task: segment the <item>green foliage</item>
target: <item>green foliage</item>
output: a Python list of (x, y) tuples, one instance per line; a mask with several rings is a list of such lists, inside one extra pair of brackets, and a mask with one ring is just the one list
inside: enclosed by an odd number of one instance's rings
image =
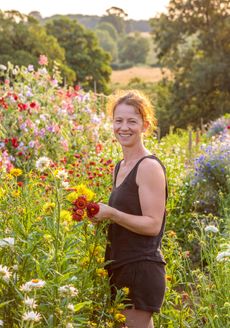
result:
[(112, 24), (111, 24), (107, 22), (100, 22), (96, 25), (96, 29), (103, 30), (103, 31), (107, 31), (113, 40), (118, 40), (118, 35), (117, 31)]
[(107, 30), (100, 29), (96, 29), (95, 31), (97, 38), (98, 38), (100, 47), (104, 49), (106, 52), (110, 53), (112, 60), (112, 62), (115, 62), (117, 60), (118, 56), (118, 52), (117, 43), (111, 36)]
[(45, 54), (49, 59), (50, 69), (53, 65), (54, 61), (58, 62), (61, 66), (64, 72), (66, 72), (66, 79), (70, 84), (73, 82), (74, 72), (66, 66), (65, 59), (65, 53), (63, 47), (62, 49), (54, 37), (47, 34), (45, 29), (39, 25), (39, 23), (32, 17), (23, 15), (18, 12), (7, 12), (7, 15), (0, 11), (0, 20), (1, 24), (0, 37), (0, 41), (1, 45), (0, 50), (0, 60), (1, 64), (7, 65), (7, 62), (17, 65), (22, 66), (34, 65), (34, 67), (38, 67), (38, 59), (41, 54)]
[(55, 36), (61, 46), (65, 51), (66, 60), (71, 69), (75, 71), (77, 76), (75, 83), (79, 83), (87, 90), (93, 90), (96, 82), (97, 92), (107, 92), (107, 86), (111, 73), (110, 62), (111, 58), (109, 54), (99, 47), (96, 37), (94, 33), (86, 29), (75, 21), (71, 20), (68, 18), (59, 18), (47, 23), (46, 27), (48, 34)]
[(174, 77), (169, 99), (170, 105), (170, 118), (172, 123), (179, 127), (185, 127), (189, 123), (196, 127), (199, 123), (200, 117), (203, 117), (205, 123), (218, 117), (229, 111), (230, 105), (230, 90), (229, 92), (230, 78), (229, 72), (230, 58), (229, 35), (230, 31), (229, 8), (229, 2), (222, 0), (218, 1), (214, 0), (204, 1), (193, 0), (185, 1), (176, 1), (172, 0), (169, 4), (167, 14), (162, 14), (157, 18), (151, 19), (152, 32), (154, 40), (158, 50), (158, 57), (162, 65), (169, 67), (172, 71)]
[(108, 14), (110, 15), (106, 15), (102, 16), (101, 20), (99, 21), (102, 23), (108, 23), (112, 25), (116, 30), (118, 34), (123, 34), (125, 30), (125, 25), (123, 17), (118, 16), (114, 14)]
[(136, 32), (134, 36), (130, 35), (126, 36), (120, 40), (119, 45), (120, 50), (119, 51), (119, 59), (121, 62), (126, 61), (128, 61), (134, 64), (143, 63), (145, 64), (148, 53), (150, 45), (149, 46), (149, 41), (148, 39), (143, 37), (139, 34), (137, 33)]

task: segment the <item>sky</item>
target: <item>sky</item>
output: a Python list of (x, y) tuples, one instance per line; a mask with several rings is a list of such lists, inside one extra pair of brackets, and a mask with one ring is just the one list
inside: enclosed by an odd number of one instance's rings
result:
[(39, 0), (35, 1), (31, 0), (0, 0), (0, 10), (17, 10), (22, 13), (27, 14), (33, 11), (39, 11), (43, 18), (51, 16), (56, 14), (60, 14), (64, 15), (69, 14), (97, 15), (100, 16), (106, 14), (106, 10), (113, 6), (118, 7), (124, 10), (128, 15), (127, 19), (131, 19), (140, 20), (140, 19), (147, 20), (152, 17), (153, 17), (159, 13), (166, 11), (166, 7), (170, 0), (141, 0), (137, 1), (133, 0), (63, 0)]

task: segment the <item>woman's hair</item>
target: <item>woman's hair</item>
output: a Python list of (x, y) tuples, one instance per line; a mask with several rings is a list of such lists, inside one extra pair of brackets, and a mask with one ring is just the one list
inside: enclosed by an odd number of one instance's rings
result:
[(156, 126), (157, 121), (155, 117), (154, 109), (150, 101), (146, 95), (138, 90), (120, 90), (115, 93), (115, 94), (110, 96), (108, 101), (107, 108), (109, 113), (113, 118), (116, 107), (121, 104), (124, 104), (132, 106), (137, 110), (138, 110), (141, 115), (144, 122), (149, 122), (149, 129), (148, 127), (149, 132), (153, 130)]

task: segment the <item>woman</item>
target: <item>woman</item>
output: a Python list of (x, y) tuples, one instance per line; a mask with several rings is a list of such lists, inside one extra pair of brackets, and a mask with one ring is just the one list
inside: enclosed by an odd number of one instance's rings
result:
[(113, 118), (113, 127), (115, 136), (122, 148), (124, 159), (115, 165), (113, 186), (108, 205), (100, 203), (100, 212), (96, 215), (96, 222), (109, 218), (111, 222), (108, 233), (108, 245), (106, 251), (106, 259), (109, 263), (107, 267), (109, 271), (112, 294), (117, 288), (128, 287), (129, 291), (130, 306), (122, 312), (126, 317), (126, 325), (130, 328), (153, 328), (152, 316), (153, 312), (159, 312), (163, 301), (165, 289), (165, 262), (160, 249), (165, 223), (165, 209), (167, 197), (167, 186), (164, 167), (158, 158), (153, 155), (145, 147), (142, 140), (143, 135), (155, 122), (153, 110), (148, 99), (137, 91), (131, 90), (113, 99), (111, 106)]

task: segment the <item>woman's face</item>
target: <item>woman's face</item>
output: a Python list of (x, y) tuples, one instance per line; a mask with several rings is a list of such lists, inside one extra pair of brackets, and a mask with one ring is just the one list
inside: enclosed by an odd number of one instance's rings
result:
[(141, 141), (141, 136), (145, 129), (144, 122), (140, 113), (135, 107), (125, 104), (119, 104), (115, 109), (114, 113), (113, 122), (113, 128), (115, 136), (118, 141), (122, 146), (126, 146), (128, 147), (132, 146)]

